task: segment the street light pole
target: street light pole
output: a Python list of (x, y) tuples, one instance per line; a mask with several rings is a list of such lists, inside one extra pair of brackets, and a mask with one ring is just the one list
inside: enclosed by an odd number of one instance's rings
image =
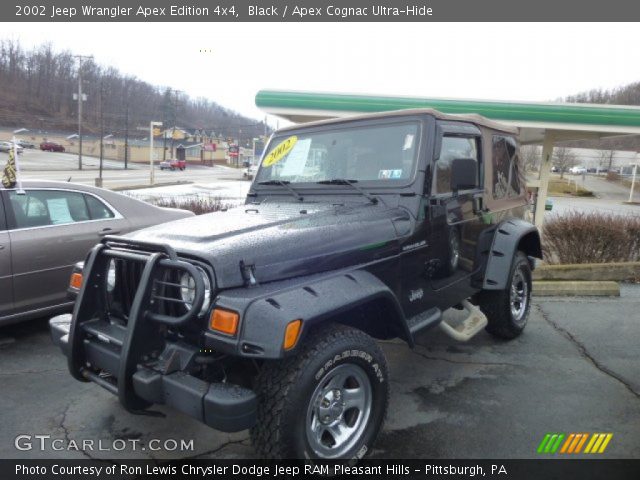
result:
[(636, 152), (636, 162), (634, 165), (632, 180), (630, 190), (629, 199), (629, 203), (633, 202), (633, 198), (635, 183), (638, 166), (638, 159), (640, 155)]
[(82, 100), (82, 73), (81, 75), (82, 67), (82, 57), (79, 57), (78, 82), (78, 140), (79, 144), (78, 157), (78, 169), (82, 171)]
[(129, 143), (129, 104), (128, 101), (126, 106), (125, 121), (125, 127), (124, 150), (125, 148), (124, 155), (124, 166), (125, 170), (128, 169), (128, 165)]
[(158, 122), (150, 121), (150, 154), (149, 152), (150, 157), (149, 159), (150, 165), (150, 185), (154, 184), (154, 131), (154, 126), (163, 126), (162, 122)]
[(74, 55), (78, 60), (78, 116), (78, 140), (79, 144), (78, 157), (78, 169), (82, 171), (82, 104), (83, 100), (82, 87), (82, 63), (83, 59), (89, 59), (93, 58), (92, 56)]
[(100, 110), (100, 147), (99, 170), (99, 177), (96, 182), (96, 186), (102, 188), (103, 182), (103, 168), (104, 146), (104, 121), (103, 108), (104, 94), (103, 83), (101, 80), (100, 85), (100, 94), (99, 98)]
[(238, 133), (238, 150), (236, 160), (236, 166), (238, 167), (240, 166), (240, 162), (241, 142), (241, 138), (242, 132), (241, 128), (239, 128)]

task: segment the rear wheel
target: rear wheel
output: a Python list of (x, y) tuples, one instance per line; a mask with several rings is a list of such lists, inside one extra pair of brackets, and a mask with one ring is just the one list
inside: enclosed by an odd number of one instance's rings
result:
[(372, 447), (386, 415), (389, 394), (386, 361), (382, 352), (374, 340), (362, 331), (340, 325), (330, 325), (312, 333), (297, 355), (282, 361), (266, 363), (257, 379), (257, 390), (260, 400), (256, 426), (251, 429), (251, 438), (256, 450), (266, 458), (294, 458), (311, 459), (362, 458)]
[(526, 326), (530, 309), (530, 300), (532, 287), (531, 278), (532, 280), (531, 268), (528, 258), (523, 252), (519, 251), (514, 255), (506, 289), (496, 291), (483, 291), (478, 296), (478, 304), (488, 319), (487, 331), (493, 335), (501, 338), (512, 339), (520, 335)]

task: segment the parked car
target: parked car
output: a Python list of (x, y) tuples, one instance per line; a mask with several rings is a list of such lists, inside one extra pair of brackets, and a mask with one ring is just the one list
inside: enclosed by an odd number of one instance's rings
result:
[(22, 147), (26, 149), (33, 149), (35, 148), (35, 144), (26, 140), (18, 140), (16, 143)]
[[(0, 143), (0, 152), (7, 152), (7, 153), (14, 148), (14, 143), (12, 142), (7, 141), (3, 141), (1, 142)], [(16, 143), (15, 147), (20, 155), (23, 151), (23, 147)]]
[(42, 142), (40, 145), (40, 150), (44, 151), (57, 152), (65, 152), (65, 147), (60, 144), (54, 142), (50, 142), (48, 141), (46, 142)]
[(556, 173), (558, 173), (560, 171), (558, 167), (557, 166), (553, 166), (552, 165), (551, 172)]
[(71, 310), (72, 303), (65, 295), (73, 264), (84, 259), (88, 251), (106, 235), (127, 233), (134, 230), (193, 215), (189, 211), (162, 208), (110, 191), (88, 186), (62, 182), (22, 181), (23, 194), (15, 189), (0, 189), (0, 325), (6, 324), (33, 317)]
[(569, 171), (570, 173), (575, 175), (579, 175), (587, 173), (587, 169), (585, 167), (581, 166), (573, 166), (575, 167), (571, 167)]
[(186, 161), (184, 160), (178, 160), (173, 159), (169, 160), (160, 162), (160, 169), (163, 170), (168, 169), (172, 171), (178, 169), (182, 171), (185, 170), (186, 166)]
[[(292, 126), (274, 133), (243, 206), (140, 230), (94, 249), (79, 273), (86, 282), (78, 295), (74, 314), (50, 319), (52, 339), (68, 357), (69, 373), (79, 381), (91, 381), (116, 395), (128, 412), (139, 413), (155, 404), (165, 404), (226, 433), (247, 429), (258, 454), (266, 458), (346, 459), (355, 461), (372, 450), (388, 409), (390, 389), (394, 387), (383, 351), (374, 339), (399, 339), (412, 347), (436, 328), (458, 341), (466, 341), (484, 330), (501, 339), (515, 339), (525, 330), (531, 305), (532, 269), (542, 254), (537, 227), (523, 219), (530, 213), (524, 179), (518, 153), (517, 129), (475, 116), (446, 115), (432, 110), (406, 110)], [(464, 310), (465, 318), (453, 325), (445, 310)], [(500, 348), (483, 338), (465, 349)], [(116, 263), (113, 282), (104, 274), (112, 261)], [(409, 362), (393, 371), (411, 371)], [(451, 398), (448, 404), (452, 410), (460, 399)]]

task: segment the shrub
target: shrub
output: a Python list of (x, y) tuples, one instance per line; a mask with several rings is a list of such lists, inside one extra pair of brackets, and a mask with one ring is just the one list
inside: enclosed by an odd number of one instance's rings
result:
[(619, 174), (615, 172), (608, 172), (606, 176), (607, 181), (616, 182), (620, 181), (621, 178)]
[(552, 217), (546, 221), (543, 230), (543, 249), (546, 261), (550, 263), (574, 264), (640, 261), (640, 217), (593, 212), (588, 213), (578, 212), (572, 212), (565, 215)]
[(232, 207), (232, 204), (224, 202), (222, 198), (216, 197), (184, 196), (186, 197), (154, 197), (146, 199), (146, 201), (160, 207), (175, 208), (188, 210), (193, 212), (198, 215), (224, 210)]

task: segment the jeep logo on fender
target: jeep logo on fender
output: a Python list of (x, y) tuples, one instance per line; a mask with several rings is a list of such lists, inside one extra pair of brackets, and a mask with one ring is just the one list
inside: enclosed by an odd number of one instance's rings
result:
[(423, 289), (417, 289), (419, 290), (414, 290), (410, 291), (409, 300), (411, 302), (422, 299), (424, 294)]

